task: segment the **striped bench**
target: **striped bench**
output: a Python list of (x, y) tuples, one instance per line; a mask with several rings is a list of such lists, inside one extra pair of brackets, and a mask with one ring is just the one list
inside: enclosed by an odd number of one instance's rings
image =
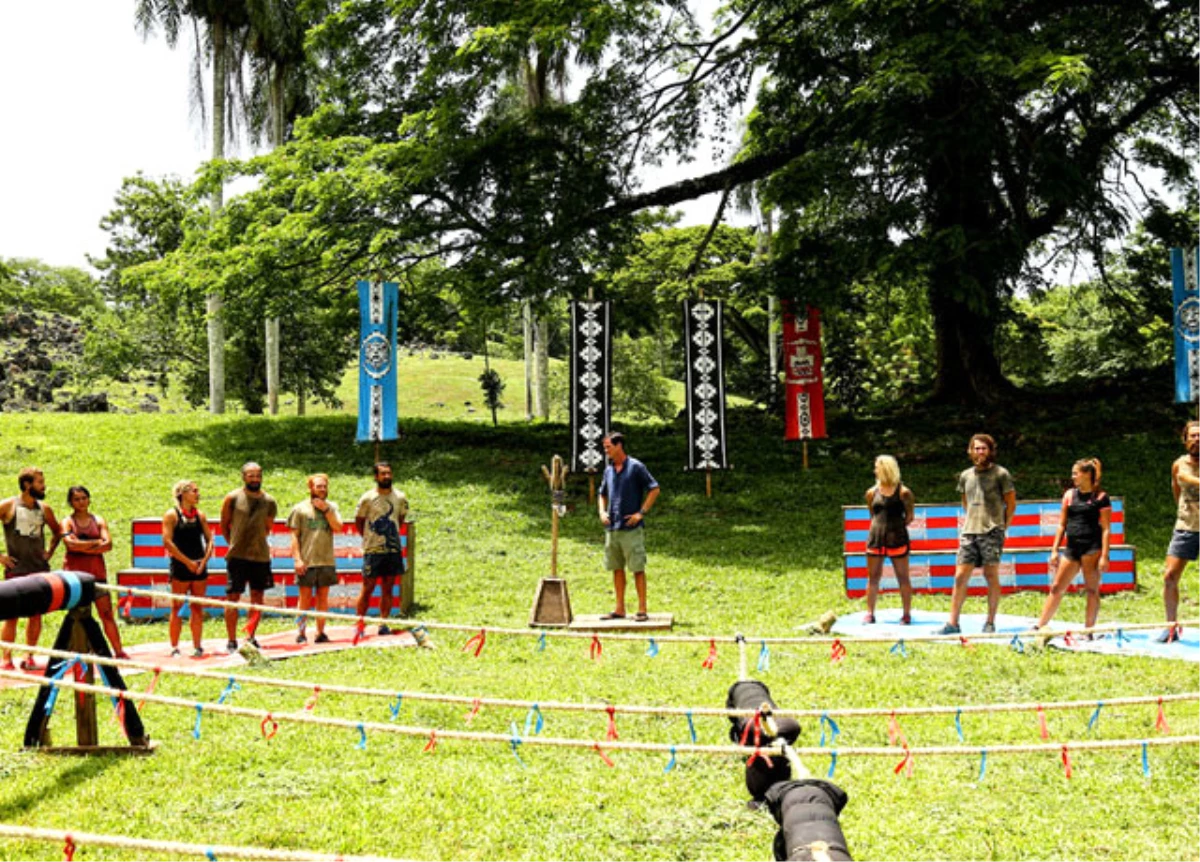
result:
[[(117, 572), (117, 586), (169, 591), (169, 558), (162, 542), (162, 518), (136, 518), (132, 523), (132, 567)], [(362, 584), (362, 559), (361, 538), (352, 520), (334, 540), (339, 583), (330, 589), (329, 610), (353, 615)], [(284, 520), (277, 519), (268, 538), (275, 586), (265, 594), (263, 603), (281, 608), (295, 608), (298, 604), (299, 592), (291, 549), (291, 536)], [(398, 610), (407, 616), (413, 603), (415, 558), (415, 524), (408, 522), (401, 525), (400, 536), (407, 572), (398, 579)], [(216, 548), (208, 566), (207, 597), (225, 599), (227, 542), (221, 534), (219, 522), (209, 521)], [(171, 604), (170, 600), (142, 596), (122, 597), (120, 604), (123, 613), (132, 620), (166, 618)], [(379, 615), (379, 589), (371, 598), (369, 615)], [(207, 608), (206, 613), (215, 616), (223, 615), (223, 608)]]
[[(1060, 500), (1019, 501), (1007, 533), (1000, 565), (1000, 582), (1003, 593), (1025, 590), (1049, 592), (1054, 572), (1049, 563), (1050, 547), (1060, 522), (1061, 504)], [(949, 593), (953, 590), (959, 532), (963, 519), (962, 506), (951, 504), (917, 504), (910, 528), (910, 575), (915, 593)], [(855, 599), (866, 595), (868, 581), (865, 547), (870, 521), (870, 511), (864, 506), (845, 506), (844, 511), (844, 577), (847, 597)], [(1110, 566), (1101, 579), (1101, 593), (1111, 593), (1136, 589), (1136, 548), (1126, 544), (1123, 498), (1113, 497), (1110, 526)], [(898, 586), (890, 565), (885, 564), (880, 586), (881, 592), (897, 592)], [(969, 593), (975, 595), (986, 594), (986, 582), (978, 568), (970, 580)], [(1069, 588), (1073, 592), (1083, 588), (1083, 579), (1080, 573)]]

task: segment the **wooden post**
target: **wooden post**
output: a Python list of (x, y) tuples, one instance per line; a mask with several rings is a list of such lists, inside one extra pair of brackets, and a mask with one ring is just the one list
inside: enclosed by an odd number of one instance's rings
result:
[(569, 471), (559, 455), (554, 455), (549, 469), (543, 465), (542, 472), (550, 487), (552, 498), (551, 502), (552, 516), (551, 557), (551, 578), (557, 578), (557, 558), (560, 514), (565, 511), (565, 480)]
[(588, 501), (589, 507), (595, 505), (596, 497), (595, 474), (589, 474), (588, 479)]
[(804, 440), (802, 444), (803, 462), (803, 469), (807, 471), (809, 468), (808, 441)]
[(558, 455), (554, 455), (550, 468), (543, 466), (542, 471), (550, 487), (551, 493), (552, 524), (550, 577), (540, 579), (532, 608), (530, 626), (564, 627), (572, 623), (572, 615), (566, 581), (558, 577), (557, 568), (559, 520), (565, 513), (565, 480), (569, 470)]
[[(75, 708), (76, 728), (76, 743), (78, 747), (95, 747), (99, 742), (95, 695), (89, 692), (76, 692)], [(88, 635), (81, 622), (84, 617), (90, 616), (90, 605), (68, 611), (71, 617), (72, 627), (69, 639), (69, 650), (79, 655), (88, 655), (92, 650)], [(88, 663), (83, 681), (90, 686), (95, 684), (94, 664)]]
[(712, 497), (712, 472), (711, 468), (706, 468), (706, 496), (710, 498)]

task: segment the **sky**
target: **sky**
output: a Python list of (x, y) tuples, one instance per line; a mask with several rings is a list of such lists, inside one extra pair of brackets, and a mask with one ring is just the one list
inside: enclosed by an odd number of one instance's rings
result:
[[(123, 178), (140, 172), (155, 178), (173, 174), (188, 182), (211, 149), (210, 138), (189, 107), (190, 38), (182, 34), (175, 51), (168, 48), (160, 33), (143, 41), (134, 28), (132, 0), (0, 0), (0, 116), (4, 116), (0, 142), (0, 258), (39, 258), (52, 265), (87, 267), (87, 255), (103, 256), (107, 237), (98, 222), (110, 210)], [(684, 224), (706, 223), (716, 210), (716, 194), (684, 205)], [(675, 176), (668, 170), (646, 180), (645, 188), (654, 188), (707, 166), (703, 159)], [(250, 155), (245, 144), (234, 155)]]

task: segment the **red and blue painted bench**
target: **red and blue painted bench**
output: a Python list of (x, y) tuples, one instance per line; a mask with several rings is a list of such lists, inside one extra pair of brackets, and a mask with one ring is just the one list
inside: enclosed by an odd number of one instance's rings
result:
[[(1000, 565), (1000, 582), (1003, 593), (1027, 590), (1049, 592), (1054, 573), (1049, 564), (1050, 547), (1060, 522), (1061, 504), (1060, 500), (1019, 501), (1007, 533)], [(959, 533), (963, 520), (963, 507), (953, 504), (917, 504), (910, 527), (910, 575), (915, 593), (951, 593), (953, 589)], [(868, 581), (865, 547), (870, 521), (870, 511), (864, 506), (846, 506), (844, 510), (844, 572), (846, 593), (849, 598), (865, 597)], [(1136, 548), (1125, 543), (1124, 503), (1122, 498), (1113, 497), (1110, 526), (1110, 566), (1101, 579), (1101, 593), (1111, 593), (1136, 589)], [(881, 592), (895, 592), (899, 588), (890, 565), (885, 564), (880, 586)], [(978, 568), (970, 580), (969, 594), (986, 594), (986, 582)], [(1073, 580), (1070, 591), (1083, 589), (1082, 574)]]
[[(117, 586), (162, 591), (165, 598), (142, 596), (124, 597), (119, 601), (123, 614), (132, 619), (166, 618), (171, 603), (164, 595), (169, 592), (169, 559), (162, 540), (162, 518), (136, 518), (132, 524), (132, 567), (117, 572)], [(338, 584), (330, 589), (329, 612), (353, 614), (362, 583), (362, 555), (361, 538), (352, 520), (334, 539)], [(264, 603), (281, 608), (296, 608), (299, 595), (291, 546), (291, 535), (284, 520), (275, 520), (269, 539), (275, 587), (264, 595)], [(415, 525), (408, 521), (400, 526), (400, 538), (407, 571), (397, 581), (399, 613), (408, 615), (413, 601), (415, 558)], [(208, 569), (206, 596), (225, 600), (227, 542), (221, 534), (219, 522), (210, 521), (215, 547)], [(379, 589), (371, 598), (369, 615), (379, 615)], [(223, 608), (208, 608), (207, 613), (215, 616), (223, 614)]]

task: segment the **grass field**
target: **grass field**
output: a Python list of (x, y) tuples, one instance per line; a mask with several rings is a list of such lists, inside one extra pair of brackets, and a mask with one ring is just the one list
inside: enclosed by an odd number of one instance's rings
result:
[[(356, 734), (287, 725), (266, 742), (254, 720), (210, 714), (195, 741), (193, 711), (149, 705), (144, 719), (159, 751), (149, 758), (57, 759), (20, 750), (31, 693), (0, 693), (0, 822), (163, 838), (430, 859), (769, 859), (774, 824), (767, 813), (747, 810), (740, 765), (731, 759), (684, 757), (670, 773), (656, 755), (619, 754), (610, 770), (594, 753), (522, 748), (523, 769), (507, 746), (445, 742), (423, 755), (423, 741), (373, 734), (362, 751)], [(703, 477), (682, 472), (685, 433), (680, 425), (627, 426), (631, 452), (646, 461), (665, 489), (648, 525), (651, 608), (675, 613), (677, 634), (792, 636), (825, 610), (853, 611), (842, 590), (840, 506), (860, 501), (877, 452), (895, 453), (920, 501), (951, 500), (969, 434), (983, 428), (997, 435), (1022, 498), (1056, 497), (1076, 456), (1102, 457), (1109, 491), (1126, 497), (1129, 540), (1139, 547), (1139, 590), (1104, 600), (1100, 621), (1152, 622), (1161, 618), (1159, 571), (1174, 517), (1167, 476), (1182, 415), (1132, 391), (1077, 410), (1059, 399), (987, 415), (930, 409), (871, 421), (832, 416), (831, 440), (810, 446), (811, 469), (803, 471), (799, 447), (781, 442), (779, 424), (744, 410), (730, 416), (733, 471), (714, 476), (714, 498), (705, 498)], [(834, 778), (851, 796), (841, 820), (856, 859), (1195, 859), (1199, 842), (1197, 748), (1151, 749), (1152, 777), (1143, 778), (1139, 750), (1075, 754), (1069, 782), (1056, 755), (994, 755), (978, 784), (979, 757), (918, 759), (912, 779), (894, 774), (896, 759), (841, 758)], [(570, 445), (564, 426), (507, 421), (495, 430), (461, 402), (479, 402), (474, 361), (414, 359), (401, 388), (402, 441), (385, 447), (418, 524), (417, 610), (420, 619), (494, 626), (524, 626), (538, 580), (549, 567), (549, 499), (539, 468)], [(305, 418), (211, 417), (203, 415), (0, 415), (0, 478), (31, 462), (46, 469), (51, 503), (61, 508), (68, 484), (85, 483), (117, 538), (110, 569), (129, 559), (128, 519), (166, 510), (173, 481), (193, 477), (203, 488), (202, 508), (214, 513), (245, 459), (262, 462), (266, 487), (286, 508), (302, 497), (304, 475), (319, 469), (332, 475), (332, 497), (347, 508), (369, 484), (370, 447), (353, 445), (354, 416), (326, 411)], [(712, 672), (700, 669), (708, 647), (666, 645), (651, 659), (642, 643), (607, 643), (601, 661), (590, 661), (586, 642), (552, 640), (542, 653), (531, 639), (493, 636), (478, 659), (459, 648), (466, 636), (438, 635), (438, 650), (364, 650), (276, 663), (258, 673), (283, 679), (547, 701), (720, 706), (737, 674), (736, 652), (723, 647)], [(909, 646), (907, 659), (878, 646), (850, 644), (847, 662), (831, 665), (827, 645), (774, 648), (765, 680), (782, 707), (818, 708), (1086, 700), (1197, 690), (1194, 664), (993, 648)], [(610, 610), (611, 583), (601, 568), (602, 537), (582, 477), (572, 477), (559, 557), (576, 614)], [(1155, 708), (1109, 706), (1089, 735), (1089, 709), (1048, 715), (1052, 740), (1153, 738)], [(963, 719), (969, 746), (1041, 742), (1034, 714), (1001, 713)], [(622, 739), (677, 743), (688, 738), (685, 720), (617, 715)], [(605, 716), (547, 711), (546, 735), (603, 740)], [(408, 724), (463, 729), (466, 708), (405, 701), (400, 720)], [(359, 720), (387, 721), (387, 702), (323, 695), (317, 713)], [(957, 745), (953, 720), (936, 716), (902, 721), (912, 745)], [(283, 713), (302, 709), (303, 694), (246, 686), (233, 702)], [(887, 744), (885, 719), (844, 719), (838, 746)], [(165, 676), (157, 692), (212, 702), (222, 685)], [(470, 728), (505, 733), (525, 712), (485, 708)], [(1167, 707), (1173, 733), (1196, 733), (1200, 720), (1195, 702)], [(56, 858), (60, 847), (4, 841), (0, 858)], [(1182, 617), (1197, 617), (1198, 573), (1193, 565), (1184, 576)], [(165, 624), (123, 626), (129, 641), (166, 640)], [(696, 718), (700, 742), (724, 743), (727, 724)], [(1006, 597), (1005, 613), (1036, 614), (1042, 595)], [(86, 848), (77, 859), (129, 858), (129, 852)], [(1059, 618), (1082, 619), (1082, 597), (1070, 596)], [(920, 597), (918, 607), (945, 611), (948, 597)], [(821, 729), (808, 721), (800, 743), (815, 745)], [(101, 734), (115, 743), (116, 727), (104, 718)], [(54, 727), (70, 732), (66, 709)]]

